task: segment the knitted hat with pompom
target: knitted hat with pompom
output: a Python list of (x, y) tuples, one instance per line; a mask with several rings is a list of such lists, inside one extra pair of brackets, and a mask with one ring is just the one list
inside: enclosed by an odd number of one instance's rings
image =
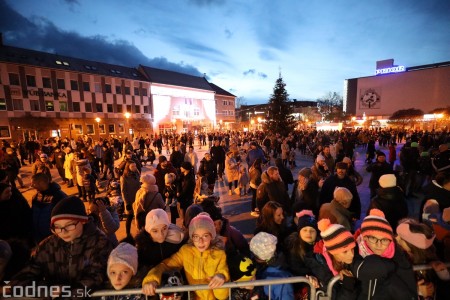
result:
[(377, 209), (371, 209), (369, 215), (365, 217), (361, 225), (361, 234), (363, 237), (368, 236), (375, 236), (379, 237), (386, 238), (392, 241), (394, 236), (392, 228), (389, 223), (386, 219), (384, 214), (381, 210)]
[(356, 245), (353, 235), (340, 224), (331, 224), (330, 219), (321, 219), (318, 223), (318, 227), (321, 233), (320, 234), (323, 240), (325, 248), (329, 252), (334, 255), (354, 248)]

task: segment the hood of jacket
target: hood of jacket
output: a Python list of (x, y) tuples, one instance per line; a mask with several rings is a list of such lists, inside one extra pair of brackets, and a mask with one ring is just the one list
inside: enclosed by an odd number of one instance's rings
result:
[(377, 193), (378, 197), (382, 199), (389, 200), (403, 199), (404, 197), (403, 190), (402, 192), (401, 188), (396, 186), (396, 187), (383, 188), (379, 188), (377, 191)]
[(268, 184), (273, 182), (273, 181), (270, 177), (267, 171), (264, 171), (261, 176), (261, 179), (263, 183)]

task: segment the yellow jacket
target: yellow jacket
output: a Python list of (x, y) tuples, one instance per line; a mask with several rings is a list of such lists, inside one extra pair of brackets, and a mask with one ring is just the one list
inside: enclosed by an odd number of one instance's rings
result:
[[(160, 282), (163, 272), (173, 269), (179, 269), (183, 268), (189, 285), (193, 285), (208, 284), (208, 278), (220, 273), (225, 277), (225, 282), (229, 281), (229, 273), (226, 261), (226, 255), (224, 250), (210, 249), (200, 253), (195, 246), (187, 244), (181, 247), (179, 251), (163, 261), (158, 265), (151, 269), (143, 281), (142, 285), (155, 280), (160, 286), (161, 282)], [(195, 299), (210, 300), (221, 299), (227, 299), (229, 294), (229, 289), (215, 289), (213, 290), (203, 290), (195, 291), (196, 297)]]

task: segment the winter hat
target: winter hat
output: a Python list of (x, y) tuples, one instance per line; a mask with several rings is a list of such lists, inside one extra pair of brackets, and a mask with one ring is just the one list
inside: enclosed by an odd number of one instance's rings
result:
[(197, 204), (192, 204), (186, 209), (184, 221), (184, 225), (187, 229), (188, 228), (190, 223), (193, 218), (202, 212), (203, 212), (203, 207)]
[(352, 163), (352, 160), (348, 157), (344, 157), (342, 161), (343, 162), (349, 164), (347, 163)]
[(318, 223), (318, 227), (326, 249), (329, 252), (334, 255), (354, 248), (356, 245), (353, 235), (340, 224), (331, 224), (329, 219), (321, 219)]
[(266, 232), (259, 232), (251, 239), (250, 244), (250, 250), (254, 255), (260, 259), (265, 261), (269, 261), (274, 255), (276, 250), (277, 241), (277, 237), (273, 235)]
[(396, 183), (396, 178), (394, 174), (384, 174), (386, 175), (382, 175), (379, 179), (379, 183), (382, 188), (384, 188), (395, 187), (397, 182)]
[(159, 163), (167, 161), (167, 159), (164, 155), (160, 155), (158, 158)]
[(297, 218), (298, 218), (297, 225), (297, 229), (299, 232), (302, 228), (307, 227), (311, 227), (318, 231), (316, 218), (311, 210), (303, 210), (297, 213), (296, 214)]
[(343, 162), (338, 162), (336, 165), (336, 169), (343, 169), (347, 170), (348, 168), (348, 167), (347, 163)]
[(44, 153), (41, 153), (40, 156), (40, 158), (48, 158), (48, 155)]
[(189, 162), (184, 162), (181, 164), (181, 168), (185, 169), (186, 170), (191, 170), (192, 168), (192, 164)]
[(256, 266), (254, 262), (248, 257), (243, 255), (238, 252), (234, 252), (233, 254), (227, 256), (227, 263), (229, 271), (230, 279), (232, 281), (249, 281), (255, 276), (256, 272)]
[(346, 188), (344, 187), (338, 187), (334, 189), (333, 195), (334, 199), (339, 202), (342, 201), (344, 201), (351, 200), (353, 197), (352, 193)]
[(325, 157), (323, 155), (319, 154), (316, 159), (316, 162), (322, 161), (326, 161)]
[(300, 177), (300, 175), (304, 177), (309, 179), (311, 177), (312, 173), (311, 169), (304, 167), (306, 168), (302, 168), (299, 172), (298, 174)]
[(192, 219), (189, 225), (189, 236), (192, 240), (192, 235), (194, 234), (195, 230), (202, 228), (207, 230), (211, 235), (213, 240), (214, 239), (216, 238), (216, 232), (215, 228), (214, 223), (209, 214), (203, 212), (198, 215)]
[(416, 142), (412, 142), (411, 145), (412, 148), (417, 148), (418, 147), (418, 143)]
[[(410, 228), (410, 223), (407, 221), (404, 222), (398, 225), (396, 231), (398, 236), (405, 241), (416, 247), (420, 249), (426, 249), (433, 245), (433, 242), (436, 236), (434, 234), (431, 238), (427, 238), (425, 234), (420, 232), (412, 232)], [(419, 222), (420, 226), (429, 226), (427, 225)]]
[(168, 173), (166, 174), (165, 174), (164, 178), (165, 180), (165, 184), (168, 185), (174, 182), (176, 178), (176, 175), (173, 173)]
[(148, 173), (141, 175), (140, 182), (144, 183), (148, 185), (154, 185), (156, 184), (156, 180), (154, 176), (151, 174)]
[(168, 216), (168, 214), (163, 209), (158, 208), (154, 209), (153, 209), (148, 212), (145, 221), (145, 229), (149, 234), (153, 228), (159, 225), (163, 224), (169, 226), (170, 222)]
[(57, 221), (62, 219), (66, 220), (66, 219), (79, 221), (84, 222), (89, 221), (87, 216), (86, 211), (84, 204), (81, 199), (75, 196), (71, 196), (61, 200), (56, 204), (52, 210), (51, 215), (51, 226)]
[(382, 151), (378, 150), (376, 153), (378, 158), (378, 156), (384, 156), (385, 158), (386, 154)]
[(386, 238), (392, 241), (394, 234), (392, 228), (389, 223), (386, 219), (384, 214), (381, 210), (377, 209), (371, 209), (369, 215), (365, 217), (361, 225), (361, 234), (363, 237), (372, 235), (382, 236), (380, 237)]
[(112, 250), (109, 256), (107, 264), (107, 272), (109, 275), (109, 270), (112, 264), (123, 264), (130, 268), (133, 272), (133, 276), (137, 273), (138, 265), (138, 255), (136, 247), (128, 243), (122, 242), (116, 248)]

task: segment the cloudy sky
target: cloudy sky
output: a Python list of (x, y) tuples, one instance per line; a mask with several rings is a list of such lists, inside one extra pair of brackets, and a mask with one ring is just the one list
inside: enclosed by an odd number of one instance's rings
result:
[(330, 91), (343, 94), (344, 79), (374, 75), (376, 60), (394, 58), (396, 64), (408, 67), (446, 61), (450, 61), (450, 0), (409, 1), (405, 0), (352, 1), (344, 0), (158, 0), (0, 0), (0, 30), (5, 44), (9, 45), (133, 67), (140, 64), (202, 76), (206, 74), (209, 80), (239, 97), (249, 104), (264, 103), (270, 98), (276, 80), (281, 72), (291, 99), (306, 100), (315, 100), (324, 96)]

